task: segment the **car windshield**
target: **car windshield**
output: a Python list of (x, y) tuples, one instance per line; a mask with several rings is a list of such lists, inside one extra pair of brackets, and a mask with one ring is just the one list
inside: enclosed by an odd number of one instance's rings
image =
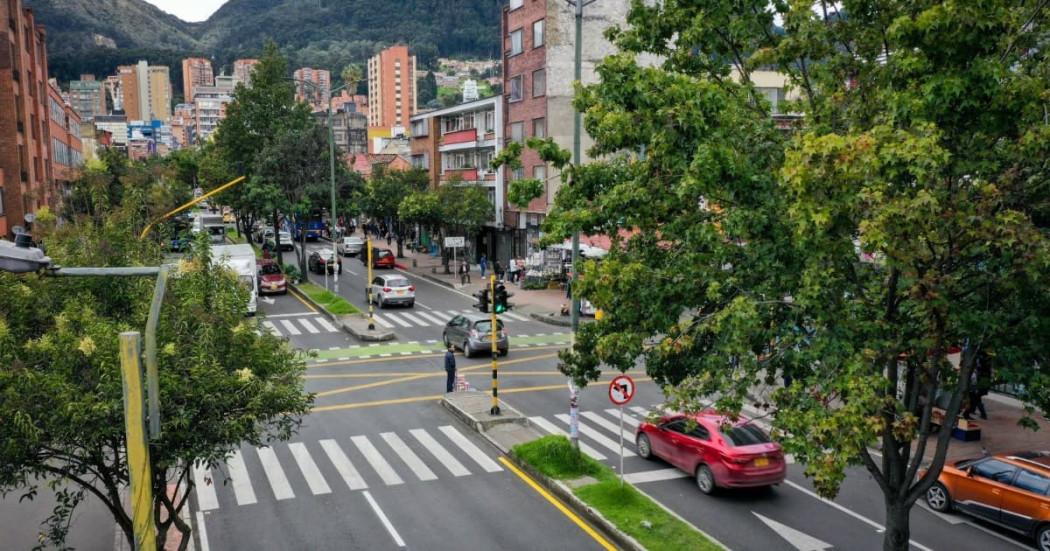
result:
[(387, 286), (394, 287), (405, 287), (409, 286), (409, 281), (405, 278), (389, 278), (386, 280)]
[(260, 270), (263, 275), (274, 275), (281, 274), (280, 268), (275, 264), (270, 264), (266, 265), (263, 265)]
[(362, 243), (361, 239), (356, 237), (348, 237), (344, 239), (344, 244), (358, 244)]
[(393, 255), (392, 254), (389, 250), (378, 250), (376, 254), (377, 257), (382, 258), (389, 256)]
[(732, 446), (736, 447), (767, 443), (770, 442), (768, 435), (755, 425), (751, 424), (743, 424), (722, 432), (723, 438)]
[[(475, 328), (481, 333), (489, 333), (491, 328), (491, 321), (487, 320), (482, 320), (475, 323)], [(498, 324), (497, 327), (501, 330), (504, 328), (502, 320), (498, 320)]]
[(319, 257), (323, 260), (328, 260), (332, 258), (332, 252), (329, 250), (321, 250), (323, 251), (318, 251), (318, 253)]

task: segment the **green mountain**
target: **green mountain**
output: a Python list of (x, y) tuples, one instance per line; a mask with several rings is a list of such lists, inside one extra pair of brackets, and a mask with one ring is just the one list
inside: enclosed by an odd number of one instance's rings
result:
[(334, 77), (346, 63), (363, 61), (385, 46), (399, 42), (409, 43), (422, 65), (431, 64), (438, 56), (491, 57), (499, 56), (501, 0), (230, 0), (204, 23), (189, 23), (165, 13), (143, 0), (25, 0), (48, 30), (51, 74), (63, 81), (74, 79), (83, 71), (101, 76), (112, 72), (116, 66), (145, 58), (152, 64), (168, 64), (176, 87), (181, 80), (179, 60), (188, 55), (211, 57), (217, 65), (228, 70), (235, 58), (256, 56), (269, 38), (278, 43), (293, 66), (310, 66), (332, 70)]

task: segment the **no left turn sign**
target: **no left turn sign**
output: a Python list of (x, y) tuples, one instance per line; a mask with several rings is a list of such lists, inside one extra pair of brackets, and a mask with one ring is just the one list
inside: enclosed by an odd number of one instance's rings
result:
[(619, 375), (610, 382), (609, 391), (609, 396), (612, 403), (619, 406), (625, 405), (632, 399), (636, 389), (633, 379), (626, 375)]

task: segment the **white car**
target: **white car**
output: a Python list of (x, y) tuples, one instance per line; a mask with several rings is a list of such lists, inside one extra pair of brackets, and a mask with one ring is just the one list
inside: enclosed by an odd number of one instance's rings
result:
[(382, 308), (387, 305), (400, 304), (405, 304), (409, 307), (413, 307), (415, 299), (415, 287), (402, 275), (390, 274), (392, 275), (381, 275), (377, 276), (373, 279), (371, 287), (373, 303)]
[(351, 256), (359, 254), (363, 250), (365, 243), (362, 238), (355, 236), (345, 236), (337, 244), (337, 253), (344, 256)]
[[(285, 231), (279, 231), (278, 233), (279, 245), (280, 249), (284, 251), (290, 251), (294, 250), (294, 241), (293, 241), (290, 233)], [(269, 235), (265, 237), (265, 242), (271, 246), (271, 248), (276, 248), (278, 245), (275, 243), (272, 231), (268, 231)]]

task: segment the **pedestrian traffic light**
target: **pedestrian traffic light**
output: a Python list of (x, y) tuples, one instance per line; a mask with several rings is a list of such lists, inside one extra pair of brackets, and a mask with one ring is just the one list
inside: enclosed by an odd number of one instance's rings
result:
[(508, 300), (509, 296), (505, 286), (501, 284), (496, 287), (495, 293), (494, 308), (495, 313), (500, 314), (505, 312), (510, 308)]
[(474, 305), (480, 312), (485, 313), (489, 313), (489, 290), (486, 288), (481, 290), (477, 293), (474, 296), (478, 299), (478, 303)]

